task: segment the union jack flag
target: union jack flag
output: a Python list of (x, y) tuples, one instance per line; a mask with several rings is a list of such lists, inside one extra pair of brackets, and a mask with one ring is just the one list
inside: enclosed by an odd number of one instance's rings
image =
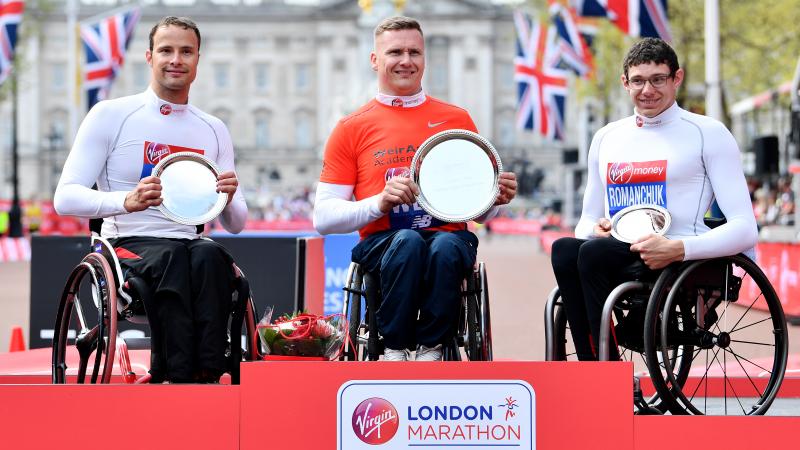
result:
[(11, 70), (14, 58), (14, 51), (17, 39), (17, 30), (22, 19), (24, 8), (24, 2), (20, 0), (0, 0), (0, 86), (4, 82)]
[(550, 13), (556, 32), (558, 49), (562, 65), (573, 71), (578, 75), (586, 78), (590, 77), (594, 69), (594, 60), (588, 44), (583, 37), (574, 9), (566, 7), (554, 0), (550, 0)]
[(667, 0), (571, 0), (580, 16), (591, 16), (606, 17), (626, 34), (636, 37), (657, 37), (669, 42), (673, 41), (667, 15)]
[(517, 35), (514, 77), (518, 87), (518, 108), (516, 122), (518, 129), (537, 130), (541, 135), (553, 140), (564, 140), (564, 117), (567, 89), (568, 72), (555, 66), (560, 62), (558, 48), (555, 44), (555, 28), (543, 26), (526, 14), (517, 11), (513, 14)]
[(139, 8), (134, 8), (120, 11), (105, 17), (81, 24), (80, 30), (81, 38), (86, 58), (83, 67), (83, 88), (86, 93), (88, 106), (87, 110), (92, 108), (98, 101), (107, 99), (113, 81), (123, 65), (126, 52), (133, 37), (133, 33), (140, 16)]

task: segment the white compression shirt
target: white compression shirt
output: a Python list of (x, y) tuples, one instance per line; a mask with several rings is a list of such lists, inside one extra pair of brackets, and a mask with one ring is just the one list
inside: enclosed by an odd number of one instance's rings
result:
[[(593, 239), (593, 227), (601, 217), (610, 218), (621, 209), (634, 204), (653, 203), (668, 209), (672, 217), (672, 223), (666, 237), (684, 241), (685, 261), (730, 255), (752, 250), (757, 241), (757, 228), (741, 164), (739, 149), (731, 133), (719, 122), (710, 118), (688, 112), (674, 104), (655, 118), (648, 118), (637, 114), (607, 125), (597, 132), (593, 139), (588, 156), (588, 176), (581, 217), (575, 231), (576, 238)], [(715, 197), (728, 222), (710, 231), (703, 221), (704, 216)]]
[[(220, 120), (190, 105), (171, 104), (158, 98), (151, 89), (140, 94), (101, 102), (91, 109), (81, 125), (70, 153), (66, 161), (54, 198), (54, 207), (59, 214), (91, 218), (104, 218), (101, 235), (105, 237), (144, 236), (193, 239), (198, 237), (195, 226), (179, 224), (168, 219), (158, 209), (150, 208), (129, 214), (123, 206), (127, 193), (134, 189), (141, 178), (149, 175), (156, 162), (168, 154), (181, 151), (195, 151), (216, 162), (222, 172), (235, 171), (233, 147), (227, 128)], [(223, 227), (230, 232), (237, 233), (243, 229), (247, 214), (247, 207), (240, 187), (220, 217)], [(96, 182), (97, 190), (91, 188)]]

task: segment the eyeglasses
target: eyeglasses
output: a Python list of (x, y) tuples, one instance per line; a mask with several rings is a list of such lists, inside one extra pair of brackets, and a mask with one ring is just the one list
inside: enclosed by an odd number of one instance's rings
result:
[(671, 78), (673, 75), (659, 74), (648, 79), (644, 78), (638, 78), (628, 79), (627, 81), (630, 87), (634, 89), (639, 90), (643, 89), (648, 81), (654, 88), (660, 88), (666, 85), (667, 79)]

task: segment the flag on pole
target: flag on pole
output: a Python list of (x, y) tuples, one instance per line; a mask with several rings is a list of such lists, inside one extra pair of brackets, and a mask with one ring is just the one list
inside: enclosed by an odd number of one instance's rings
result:
[(606, 17), (626, 34), (636, 37), (658, 37), (668, 42), (673, 41), (667, 15), (667, 0), (571, 0), (579, 16), (585, 16)]
[(559, 57), (562, 63), (566, 68), (575, 72), (579, 76), (587, 78), (591, 77), (594, 69), (594, 60), (588, 44), (584, 39), (578, 25), (578, 21), (574, 9), (565, 6), (553, 0), (550, 0), (550, 14), (556, 33), (556, 41), (558, 48)]
[(85, 59), (82, 69), (82, 87), (86, 94), (88, 110), (92, 108), (98, 101), (108, 98), (111, 86), (117, 74), (122, 68), (126, 52), (133, 37), (133, 33), (140, 16), (140, 11), (138, 7), (122, 9), (100, 18), (89, 19), (80, 25), (80, 35), (85, 55)]
[(17, 40), (17, 31), (23, 15), (24, 7), (24, 2), (21, 0), (0, 0), (0, 84), (1, 86), (11, 71), (14, 59), (14, 52)]
[(517, 11), (513, 14), (517, 34), (514, 78), (518, 87), (518, 108), (516, 122), (518, 128), (538, 131), (542, 136), (555, 140), (564, 140), (564, 117), (567, 89), (568, 71), (555, 67), (559, 60), (558, 50), (555, 44), (555, 28), (542, 25), (523, 12)]

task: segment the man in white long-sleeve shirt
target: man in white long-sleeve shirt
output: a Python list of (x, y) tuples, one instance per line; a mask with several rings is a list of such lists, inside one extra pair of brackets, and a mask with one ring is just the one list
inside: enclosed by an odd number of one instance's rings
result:
[[(605, 126), (594, 135), (588, 157), (588, 175), (582, 213), (573, 238), (561, 238), (552, 246), (552, 262), (578, 356), (582, 360), (596, 360), (603, 303), (612, 289), (631, 275), (625, 269), (640, 259), (651, 270), (660, 269), (673, 262), (731, 255), (747, 251), (756, 244), (757, 229), (741, 165), (739, 149), (731, 133), (719, 121), (683, 110), (676, 103), (676, 93), (683, 80), (684, 73), (672, 48), (660, 39), (648, 38), (637, 43), (629, 51), (623, 63), (622, 83), (628, 92), (635, 107), (633, 115)], [(624, 207), (642, 203), (656, 204), (670, 211), (672, 223), (666, 236), (650, 235), (631, 245), (610, 237), (610, 218)], [(710, 231), (704, 223), (704, 217), (715, 198), (728, 222)], [(616, 353), (616, 346), (611, 345), (612, 352)]]
[[(352, 252), (352, 259), (369, 272), (379, 274), (383, 300), (376, 316), (379, 330), (383, 338), (385, 360), (406, 361), (411, 350), (416, 348), (416, 360), (431, 361), (441, 359), (442, 344), (456, 319), (460, 283), (475, 263), (478, 238), (466, 228), (466, 223), (444, 223), (430, 216), (415, 203), (418, 187), (408, 176), (410, 164), (416, 150), (427, 138), (440, 131), (457, 128), (477, 131), (469, 115), (465, 110), (428, 96), (423, 92), (421, 82), (425, 66), (422, 30), (417, 20), (405, 17), (394, 17), (383, 21), (375, 28), (375, 47), (371, 57), (372, 68), (377, 72), (379, 92), (375, 98), (339, 122), (328, 140), (314, 208), (314, 225), (321, 234), (359, 231), (362, 239)], [(500, 192), (495, 205), (507, 204), (515, 196), (517, 184), (514, 173), (500, 174)], [(497, 209), (491, 209), (483, 219), (490, 217)]]
[(187, 18), (165, 17), (151, 29), (146, 59), (152, 70), (152, 79), (148, 90), (140, 94), (102, 102), (94, 106), (83, 121), (65, 165), (54, 198), (55, 208), (59, 214), (103, 219), (101, 235), (112, 241), (125, 271), (144, 279), (153, 290), (152, 305), (146, 305), (153, 338), (152, 382), (216, 382), (225, 369), (226, 332), (234, 280), (231, 257), (221, 246), (202, 237), (197, 227), (179, 224), (170, 220), (154, 207), (162, 203), (160, 179), (150, 175), (155, 164), (170, 153), (188, 151), (199, 153), (216, 162), (221, 170), (217, 183), (217, 190), (228, 194), (228, 202), (219, 219), (226, 230), (238, 234), (243, 228), (248, 212), (235, 172), (233, 147), (228, 130), (220, 120), (188, 104), (189, 89), (196, 75), (201, 38), (197, 26)]

